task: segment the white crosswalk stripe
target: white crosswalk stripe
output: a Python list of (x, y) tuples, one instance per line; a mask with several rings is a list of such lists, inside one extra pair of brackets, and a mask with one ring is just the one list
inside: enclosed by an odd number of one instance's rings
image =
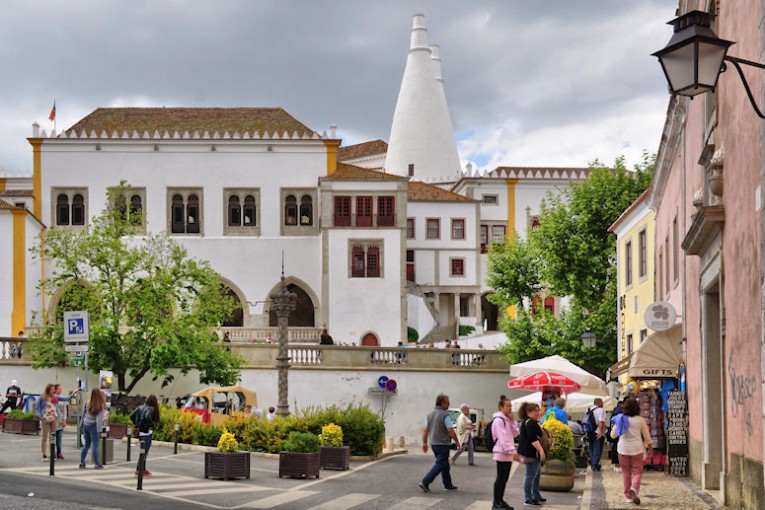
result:
[(430, 508), (444, 500), (440, 498), (428, 497), (411, 497), (390, 507), (389, 510), (420, 510)]
[(467, 509), (464, 510), (490, 510), (492, 506), (492, 501), (477, 501), (465, 508)]
[(310, 508), (309, 510), (347, 510), (371, 500), (379, 497), (381, 495), (377, 494), (352, 493)]
[(236, 508), (258, 508), (263, 509), (272, 508), (284, 504), (293, 502), (317, 494), (317, 491), (304, 491), (297, 490), (293, 491), (289, 491), (262, 499), (260, 499), (240, 505)]

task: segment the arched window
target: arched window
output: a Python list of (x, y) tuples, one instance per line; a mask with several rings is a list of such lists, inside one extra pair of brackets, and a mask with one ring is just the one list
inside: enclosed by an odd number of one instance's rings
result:
[(133, 194), (130, 198), (129, 216), (131, 225), (142, 225), (142, 197), (137, 194)]
[(171, 215), (171, 233), (185, 233), (185, 225), (186, 223), (185, 218), (184, 203), (182, 195), (176, 194), (172, 196)]
[(284, 211), (285, 217), (285, 225), (297, 225), (298, 212), (297, 201), (296, 197), (293, 195), (288, 195), (285, 199)]
[(222, 324), (223, 327), (243, 327), (243, 308), (241, 300), (233, 290), (221, 284), (220, 291), (222, 296), (229, 298), (234, 302), (235, 307), (231, 314)]
[(246, 226), (253, 226), (257, 225), (256, 206), (255, 199), (253, 195), (246, 195), (244, 202), (244, 211), (243, 224)]
[(85, 225), (85, 203), (84, 198), (82, 194), (75, 194), (73, 198), (72, 205), (72, 225)]
[(351, 269), (351, 277), (360, 277), (362, 278), (366, 276), (365, 265), (365, 255), (363, 246), (355, 246), (352, 248)]
[(187, 213), (187, 227), (186, 229), (187, 233), (200, 233), (199, 199), (195, 193), (188, 196)]
[(66, 194), (59, 194), (57, 198), (56, 205), (56, 225), (69, 225), (69, 202), (68, 198)]
[(555, 313), (555, 307), (554, 298), (550, 296), (544, 299), (544, 309), (553, 314)]
[(126, 200), (124, 195), (120, 193), (114, 197), (114, 208), (119, 216), (120, 220), (128, 220), (128, 212)]
[(241, 226), (241, 209), (239, 197), (235, 195), (229, 196), (228, 205), (228, 226)]
[[(298, 295), (295, 302), (296, 308), (289, 316), (288, 321), (288, 327), (315, 327), (315, 314), (314, 305), (308, 293), (299, 286), (294, 284), (287, 284), (287, 290)], [(269, 311), (269, 326), (274, 327), (278, 326), (278, 318), (273, 308)]]
[(312, 197), (306, 194), (301, 197), (300, 210), (300, 225), (310, 226), (313, 225), (313, 216)]

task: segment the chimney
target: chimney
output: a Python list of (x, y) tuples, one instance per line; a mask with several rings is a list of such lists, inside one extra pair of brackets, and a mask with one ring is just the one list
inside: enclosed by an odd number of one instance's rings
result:
[(39, 129), (40, 131), (40, 127), (38, 123), (36, 122), (35, 121), (32, 125), (33, 129), (33, 138), (39, 138), (40, 134)]
[(328, 127), (330, 127), (330, 138), (332, 139), (336, 139), (337, 124), (332, 124)]

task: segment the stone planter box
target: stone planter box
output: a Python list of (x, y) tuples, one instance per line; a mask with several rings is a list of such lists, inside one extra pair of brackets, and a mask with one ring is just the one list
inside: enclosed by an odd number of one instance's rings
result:
[(109, 437), (117, 439), (120, 439), (127, 435), (128, 424), (121, 424), (115, 423), (109, 425)]
[(219, 478), (226, 480), (237, 478), (241, 478), (250, 479), (250, 452), (225, 453), (217, 452), (205, 452), (204, 473), (204, 478)]
[(569, 491), (573, 488), (574, 484), (575, 466), (566, 464), (565, 462), (556, 459), (547, 461), (542, 468), (540, 480), (540, 489), (543, 490), (557, 492), (565, 492)]
[(320, 456), (319, 452), (308, 453), (292, 452), (283, 452), (279, 453), (279, 477), (287, 476), (291, 477), (306, 478), (315, 477), (320, 479)]
[(350, 463), (350, 446), (343, 446), (341, 447), (320, 447), (320, 464), (322, 469), (339, 470), (348, 470)]
[(39, 420), (12, 418), (6, 417), (3, 422), (3, 432), (32, 435), (35, 434), (39, 434), (40, 430), (40, 425)]

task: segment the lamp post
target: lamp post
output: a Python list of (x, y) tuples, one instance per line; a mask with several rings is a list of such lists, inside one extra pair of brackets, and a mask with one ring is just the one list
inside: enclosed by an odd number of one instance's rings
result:
[(597, 338), (595, 334), (591, 332), (590, 328), (586, 328), (585, 332), (582, 334), (581, 338), (584, 348), (588, 350), (594, 348), (597, 342)]
[(667, 79), (671, 94), (691, 97), (715, 90), (720, 73), (726, 70), (726, 62), (731, 63), (736, 69), (741, 79), (751, 103), (758, 116), (765, 119), (765, 116), (757, 105), (741, 68), (741, 64), (764, 69), (765, 65), (727, 55), (727, 51), (734, 42), (719, 38), (711, 28), (711, 14), (700, 11), (692, 11), (669, 22), (674, 28), (673, 36), (664, 48), (652, 54), (658, 58)]
[(288, 406), (288, 371), (290, 366), (287, 348), (288, 320), (290, 313), (296, 309), (296, 294), (288, 291), (285, 281), (282, 267), (281, 283), (280, 289), (270, 295), (271, 308), (277, 316), (278, 332), (278, 352), (276, 360), (276, 366), (278, 373), (278, 401), (276, 414), (280, 416), (285, 417), (290, 414)]

